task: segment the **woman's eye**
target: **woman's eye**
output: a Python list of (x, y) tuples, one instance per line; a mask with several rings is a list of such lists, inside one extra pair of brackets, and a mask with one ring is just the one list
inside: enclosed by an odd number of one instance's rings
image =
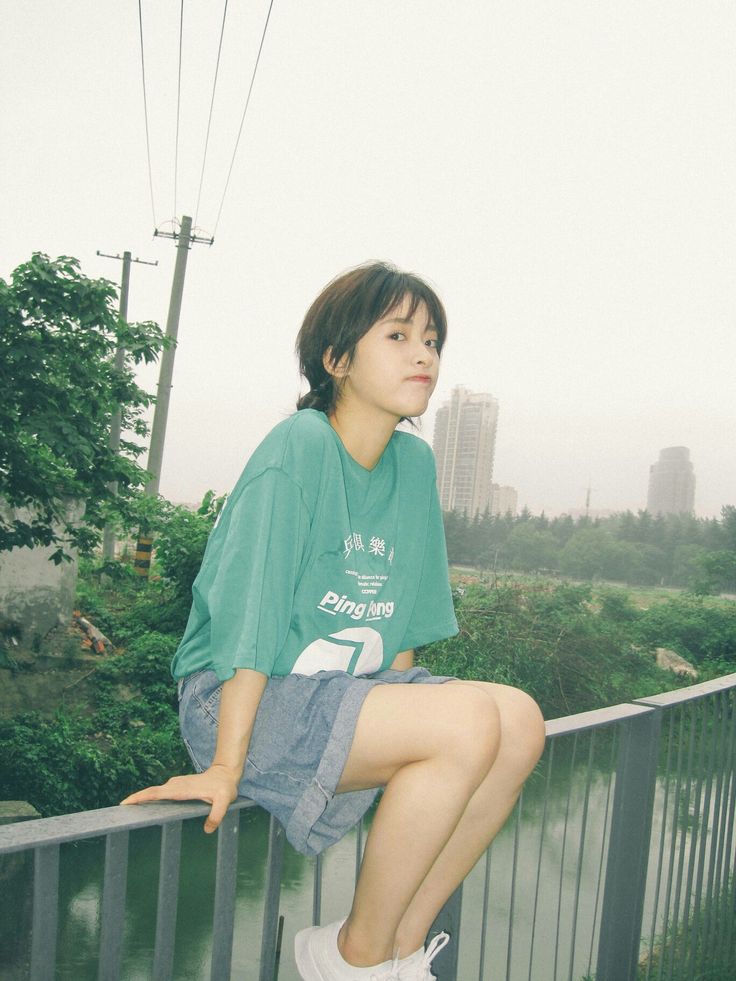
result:
[(393, 332), (390, 336), (389, 334), (389, 339), (400, 340), (398, 339), (403, 339), (405, 335), (401, 332), (396, 331), (398, 332)]
[(438, 340), (439, 339), (435, 338), (425, 340), (426, 347), (427, 346), (434, 349), (438, 349)]

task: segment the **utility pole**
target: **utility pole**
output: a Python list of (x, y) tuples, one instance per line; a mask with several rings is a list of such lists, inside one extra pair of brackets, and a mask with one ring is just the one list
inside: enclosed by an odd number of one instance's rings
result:
[(154, 235), (177, 240), (177, 253), (166, 330), (166, 335), (174, 342), (163, 351), (161, 360), (156, 403), (152, 427), (147, 467), (148, 472), (152, 475), (145, 489), (146, 494), (153, 496), (158, 495), (173, 373), (176, 345), (188, 254), (191, 243), (201, 243), (212, 244), (213, 239), (206, 238), (191, 234), (192, 218), (183, 215), (179, 232), (171, 233), (156, 231)]
[[(191, 244), (198, 243), (212, 244), (215, 239), (192, 235), (192, 217), (184, 215), (178, 232), (163, 232), (156, 229), (154, 236), (170, 238), (177, 242), (177, 252), (165, 335), (173, 342), (162, 352), (156, 401), (146, 469), (152, 475), (145, 487), (146, 496), (158, 496), (173, 374), (175, 354), (188, 254)], [(134, 567), (136, 572), (144, 577), (149, 574), (152, 540), (143, 528), (139, 535)]]
[[(107, 254), (98, 250), (96, 255), (122, 261), (123, 265), (119, 306), (119, 316), (121, 321), (127, 322), (127, 316), (130, 276), (130, 267), (132, 262), (157, 266), (159, 260), (153, 261), (142, 260), (138, 258), (132, 259), (131, 251), (125, 251), (122, 256)], [(121, 410), (119, 405), (112, 417), (109, 439), (109, 445), (116, 453), (119, 449), (121, 428)], [(103, 558), (105, 561), (114, 559), (115, 543), (115, 535), (114, 530), (109, 524), (104, 528), (103, 543)], [(125, 349), (118, 343), (114, 361), (115, 370), (122, 372), (125, 362)], [(117, 482), (113, 481), (107, 485), (113, 494), (117, 494)]]

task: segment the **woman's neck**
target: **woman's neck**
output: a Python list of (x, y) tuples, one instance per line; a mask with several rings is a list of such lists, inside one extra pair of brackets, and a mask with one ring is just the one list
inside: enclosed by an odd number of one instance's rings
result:
[(368, 413), (352, 407), (350, 401), (341, 401), (328, 415), (329, 422), (338, 435), (350, 456), (365, 469), (372, 470), (380, 459), (399, 421), (395, 416), (382, 413)]

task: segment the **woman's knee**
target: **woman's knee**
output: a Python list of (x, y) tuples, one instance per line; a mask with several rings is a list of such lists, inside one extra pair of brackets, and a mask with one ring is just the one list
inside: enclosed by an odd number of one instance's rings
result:
[(533, 698), (520, 689), (509, 688), (507, 699), (502, 708), (502, 732), (508, 731), (514, 753), (530, 772), (544, 751), (546, 736), (544, 720), (540, 708)]
[(499, 709), (493, 696), (473, 686), (461, 686), (451, 683), (444, 686), (447, 696), (447, 750), (461, 766), (466, 767), (481, 780), (493, 765), (499, 750), (501, 739), (501, 720)]
[(518, 762), (520, 768), (531, 771), (544, 751), (546, 735), (544, 721), (540, 708), (534, 699), (523, 690), (510, 686), (480, 682), (468, 682), (473, 686), (491, 696), (497, 705), (500, 718), (501, 742), (501, 752), (506, 756), (512, 755)]

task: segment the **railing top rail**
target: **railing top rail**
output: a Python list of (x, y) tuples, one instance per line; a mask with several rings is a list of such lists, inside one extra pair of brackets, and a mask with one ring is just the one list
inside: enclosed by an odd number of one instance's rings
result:
[(736, 688), (736, 672), (725, 676), (681, 689), (662, 693), (635, 700), (637, 704), (658, 707), (668, 707)]
[(548, 720), (545, 725), (547, 737), (556, 737), (623, 721), (627, 719), (652, 712), (654, 709), (647, 706), (630, 703), (623, 703), (564, 717)]
[[(195, 802), (165, 802), (134, 805), (122, 805), (16, 823), (0, 827), (0, 855), (42, 846), (57, 844), (105, 835), (113, 832), (126, 831), (207, 816), (211, 805)], [(231, 809), (238, 810), (255, 806), (254, 802), (246, 798), (239, 798), (231, 805)]]

